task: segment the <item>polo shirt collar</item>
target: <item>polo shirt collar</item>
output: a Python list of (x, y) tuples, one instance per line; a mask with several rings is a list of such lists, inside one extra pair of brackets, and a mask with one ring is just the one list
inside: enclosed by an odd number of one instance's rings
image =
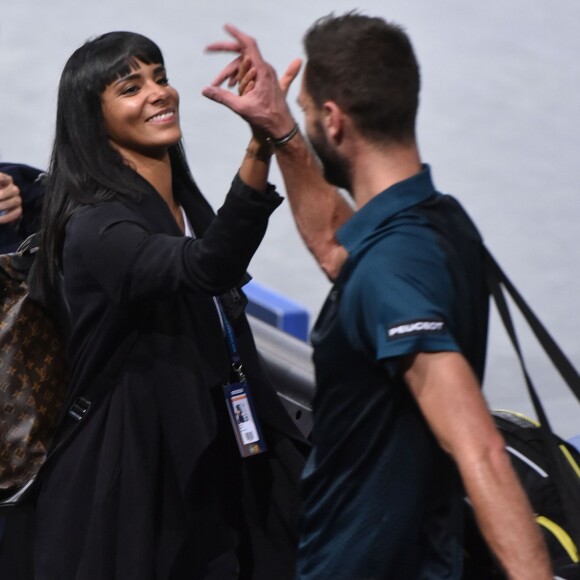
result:
[(338, 241), (351, 253), (369, 234), (388, 219), (401, 211), (418, 204), (437, 193), (433, 184), (429, 165), (423, 164), (421, 170), (416, 174), (391, 186), (374, 197), (355, 213), (337, 232)]

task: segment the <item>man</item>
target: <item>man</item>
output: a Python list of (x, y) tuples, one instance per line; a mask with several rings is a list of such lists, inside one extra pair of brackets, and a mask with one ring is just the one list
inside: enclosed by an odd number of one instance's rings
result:
[(43, 190), (43, 186), (39, 178), (42, 174), (40, 170), (23, 164), (7, 163), (0, 163), (0, 253), (6, 253), (15, 251), (22, 241), (39, 229)]
[[(454, 579), (462, 577), (462, 530), (463, 488), (467, 491), (482, 533), (510, 579), (551, 579), (549, 558), (529, 506), (480, 391), (486, 348), (488, 306), (481, 238), (457, 201), (436, 191), (427, 165), (422, 165), (414, 132), (419, 90), (419, 69), (409, 40), (401, 28), (378, 19), (351, 13), (319, 20), (305, 35), (307, 62), (299, 98), (305, 116), (306, 134), (329, 182), (350, 192), (357, 208), (354, 214), (324, 176), (294, 124), (283, 95), (300, 65), (293, 63), (278, 85), (273, 69), (263, 61), (253, 39), (228, 26), (236, 41), (212, 44), (208, 49), (235, 51), (241, 55), (203, 93), (248, 119), (257, 132), (270, 136), (300, 234), (334, 285), (312, 332), (317, 384), (314, 406), (313, 450), (303, 476), (303, 513), (297, 578), (306, 579)], [(218, 87), (225, 80), (241, 80), (241, 97)]]

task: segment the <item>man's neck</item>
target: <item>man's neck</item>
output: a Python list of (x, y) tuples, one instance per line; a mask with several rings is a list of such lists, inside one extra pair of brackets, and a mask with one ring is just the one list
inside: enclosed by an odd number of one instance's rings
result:
[(421, 161), (416, 143), (405, 145), (398, 144), (387, 147), (380, 147), (365, 141), (359, 143), (351, 159), (352, 192), (358, 210), (374, 197), (389, 187), (418, 173), (421, 169)]

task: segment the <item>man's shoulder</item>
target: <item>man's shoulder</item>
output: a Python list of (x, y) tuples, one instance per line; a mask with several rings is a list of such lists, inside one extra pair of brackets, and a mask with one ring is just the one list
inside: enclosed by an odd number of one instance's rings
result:
[(439, 235), (448, 236), (464, 236), (468, 238), (481, 241), (481, 235), (474, 221), (468, 212), (459, 200), (454, 196), (447, 194), (439, 194), (437, 197), (415, 207), (414, 211), (428, 222), (429, 226)]
[(436, 234), (430, 226), (410, 210), (401, 213), (386, 224), (382, 232), (376, 231), (369, 237), (369, 241), (364, 249), (349, 258), (342, 284), (342, 301), (347, 310), (363, 309), (370, 312), (374, 306), (381, 310), (385, 304), (411, 303), (421, 297), (432, 294), (445, 295), (451, 291), (451, 277), (444, 249), (438, 242)]
[(437, 243), (437, 234), (428, 218), (423, 217), (417, 207), (410, 207), (391, 217), (374, 230), (369, 230), (363, 242), (351, 256), (352, 264), (356, 266), (357, 274), (368, 276), (383, 275), (387, 272), (407, 271), (424, 263), (429, 260), (434, 260), (437, 255), (441, 258)]

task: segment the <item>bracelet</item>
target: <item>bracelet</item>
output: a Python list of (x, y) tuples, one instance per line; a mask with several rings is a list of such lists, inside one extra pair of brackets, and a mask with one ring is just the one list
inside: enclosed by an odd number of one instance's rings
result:
[(299, 129), (298, 123), (295, 123), (293, 127), (287, 134), (282, 137), (277, 139), (272, 137), (268, 137), (267, 140), (275, 147), (280, 147), (286, 144), (298, 133)]
[(272, 146), (267, 140), (265, 144), (255, 148), (249, 147), (246, 150), (249, 157), (259, 160), (265, 163), (269, 163), (272, 155)]

